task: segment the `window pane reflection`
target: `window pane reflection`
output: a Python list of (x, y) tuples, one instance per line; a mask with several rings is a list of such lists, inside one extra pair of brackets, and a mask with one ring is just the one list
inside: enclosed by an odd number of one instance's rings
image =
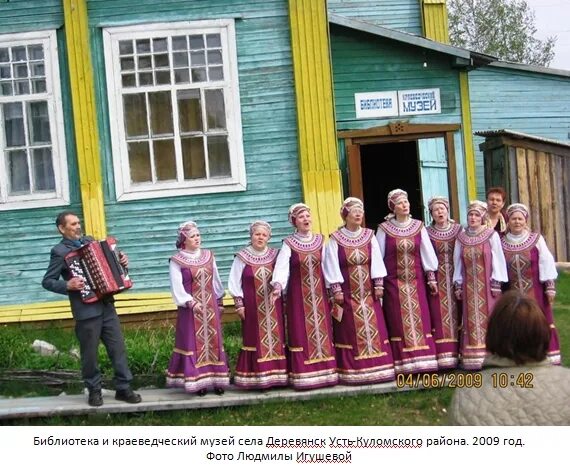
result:
[(13, 195), (28, 193), (30, 192), (30, 187), (29, 172), (26, 152), (22, 150), (18, 150), (16, 151), (12, 151), (8, 153), (8, 161), (9, 183), (10, 188), (8, 194)]
[(126, 133), (127, 137), (133, 137), (148, 136), (147, 115), (146, 101), (144, 92), (137, 94), (128, 94), (123, 96), (124, 108), (124, 114)]
[(128, 150), (130, 170), (131, 180), (132, 183), (148, 182), (152, 182), (152, 176), (150, 158), (148, 143), (146, 142), (132, 142), (128, 144)]
[(151, 130), (152, 136), (167, 134), (172, 135), (173, 133), (172, 112), (171, 95), (169, 91), (164, 91), (160, 92), (148, 93), (151, 115)]
[(210, 172), (210, 177), (227, 177), (231, 176), (231, 169), (228, 145), (226, 136), (210, 136), (208, 139), (208, 152)]
[(174, 146), (174, 140), (158, 140), (153, 143), (154, 149), (154, 158), (156, 170), (156, 176), (158, 181), (165, 180), (176, 180), (176, 166)]
[(177, 98), (178, 98), (179, 120), (180, 131), (183, 132), (202, 131), (203, 127), (202, 122), (202, 117), (200, 101), (200, 91), (197, 89), (192, 89), (190, 90), (178, 91)]
[(203, 137), (194, 137), (192, 138), (188, 138), (182, 139), (183, 166), (184, 174), (184, 180), (206, 178), (206, 169), (203, 144)]
[(25, 134), (22, 103), (7, 103), (2, 106), (3, 114), (6, 144), (8, 147), (25, 146)]
[(206, 112), (209, 130), (216, 129), (225, 130), (226, 128), (225, 108), (223, 91), (219, 88), (214, 90), (209, 90), (205, 91), (206, 108)]
[(33, 178), (35, 191), (55, 191), (55, 182), (53, 166), (51, 149), (46, 147), (46, 148), (33, 149)]

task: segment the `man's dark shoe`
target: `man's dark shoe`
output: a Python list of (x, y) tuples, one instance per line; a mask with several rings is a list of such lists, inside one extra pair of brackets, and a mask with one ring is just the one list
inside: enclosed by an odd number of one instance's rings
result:
[(225, 391), (224, 390), (223, 388), (216, 387), (214, 390), (215, 394), (219, 395), (223, 395)]
[(101, 390), (95, 390), (97, 389), (89, 391), (88, 402), (89, 405), (94, 407), (98, 407), (103, 405), (103, 400)]
[(123, 401), (127, 403), (134, 404), (140, 403), (142, 399), (140, 395), (134, 392), (132, 389), (128, 388), (129, 389), (117, 390), (115, 395), (115, 399), (119, 401)]

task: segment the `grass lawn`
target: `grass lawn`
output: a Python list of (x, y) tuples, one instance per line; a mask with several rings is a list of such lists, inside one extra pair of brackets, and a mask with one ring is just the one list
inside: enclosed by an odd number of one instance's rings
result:
[[(302, 425), (340, 426), (345, 425), (378, 426), (430, 426), (446, 424), (446, 408), (451, 400), (452, 390), (446, 388), (382, 395), (362, 395), (351, 397), (338, 397), (296, 402), (273, 402), (260, 405), (212, 409), (141, 413), (125, 415), (98, 415), (14, 420), (13, 424), (48, 425), (195, 425), (200, 426), (223, 425), (227, 426)], [(0, 396), (35, 396), (61, 393), (80, 393), (83, 388), (78, 371), (80, 362), (68, 352), (77, 346), (73, 330), (53, 327), (41, 329), (5, 324), (0, 330), (0, 366), (5, 372), (0, 372)], [(131, 370), (136, 376), (135, 386), (142, 387), (148, 386), (161, 387), (164, 382), (163, 374), (170, 356), (174, 339), (174, 328), (139, 327), (124, 329)], [(570, 273), (560, 275), (555, 310), (555, 319), (560, 335), (563, 365), (570, 366)], [(239, 322), (224, 325), (224, 343), (230, 359), (230, 367), (234, 367), (241, 340)], [(52, 372), (55, 380), (51, 385), (20, 379), (12, 372), (18, 370)], [(35, 339), (45, 340), (55, 345), (61, 353), (48, 357), (41, 357), (30, 348)], [(110, 381), (111, 366), (103, 347), (100, 346), (100, 359), (106, 386), (112, 388)]]

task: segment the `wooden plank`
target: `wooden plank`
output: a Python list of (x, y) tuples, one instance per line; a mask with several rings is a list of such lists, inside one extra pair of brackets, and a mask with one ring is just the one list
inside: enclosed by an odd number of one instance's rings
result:
[(476, 199), (477, 195), (477, 179), (475, 153), (473, 137), (472, 124), (471, 103), (469, 93), (469, 79), (467, 71), (459, 71), (460, 89), (461, 111), (462, 122), (463, 126), (461, 130), (463, 136), (465, 159), (465, 170), (467, 178), (467, 187), (468, 195), (470, 200)]
[[(406, 123), (406, 135), (424, 135), (428, 133), (433, 133), (440, 134), (443, 132), (452, 132), (457, 130), (460, 128), (460, 124), (416, 124)], [(337, 133), (339, 138), (359, 138), (383, 136), (393, 136), (391, 125), (386, 125), (360, 130), (341, 130)]]
[(570, 237), (569, 239), (570, 231), (570, 160), (566, 158), (562, 160), (563, 168), (563, 185), (562, 185), (564, 192), (564, 206), (563, 206), (565, 214), (564, 217), (564, 221), (565, 225), (564, 234), (566, 238), (566, 252), (567, 258), (566, 262), (570, 260)]
[[(68, 300), (61, 301), (37, 303), (22, 305), (0, 306), (0, 323), (21, 322), (29, 322), (43, 320), (54, 320), (71, 318), (71, 312)], [(135, 293), (125, 292), (115, 296), (117, 311), (119, 315), (126, 314), (139, 314), (148, 313), (156, 311), (174, 311), (176, 307), (172, 300), (170, 293)], [(233, 311), (233, 298), (226, 294), (223, 300), (225, 311)]]
[(338, 210), (331, 213), (332, 207), (324, 203), (333, 203), (337, 206), (342, 200), (342, 192), (336, 145), (336, 129), (334, 117), (334, 106), (331, 93), (333, 89), (328, 26), (326, 19), (326, 2), (322, 0), (288, 0), (291, 31), (291, 42), (299, 135), (299, 160), (302, 177), (304, 200), (313, 210), (315, 231), (327, 234), (331, 229), (331, 223), (336, 221)]
[(94, 87), (94, 81), (89, 42), (87, 7), (86, 0), (63, 0), (66, 27), (65, 31), (69, 62), (69, 70), (71, 81), (71, 96), (74, 113), (74, 124), (82, 201), (84, 220), (83, 224), (87, 234), (100, 238), (107, 236), (105, 211), (103, 199), (101, 163), (95, 104)]
[(508, 203), (520, 202), (519, 199), (518, 181), (517, 174), (517, 165), (516, 167), (517, 160), (516, 149), (513, 147), (507, 147), (508, 153), (507, 161), (508, 177), (510, 186), (509, 187), (509, 192), (507, 198)]
[(444, 0), (426, 0), (422, 3), (424, 31), (425, 37), (441, 43), (449, 44), (449, 40), (447, 12), (447, 8)]
[(527, 167), (529, 191), (528, 201), (527, 202), (530, 209), (530, 226), (539, 233), (542, 229), (540, 215), (540, 200), (539, 181), (536, 163), (536, 154), (534, 150), (527, 150)]
[(347, 142), (346, 149), (347, 150), (348, 162), (349, 188), (349, 195), (363, 200), (363, 195), (362, 174), (361, 163), (360, 146)]
[(550, 162), (551, 180), (552, 186), (554, 230), (555, 242), (555, 246), (552, 250), (556, 261), (568, 261), (568, 255), (566, 251), (566, 241), (568, 237), (565, 231), (566, 225), (564, 211), (564, 196), (563, 181), (564, 177), (563, 170), (563, 157), (559, 155), (553, 155)]
[(530, 205), (530, 195), (528, 175), (528, 170), (526, 156), (526, 150), (522, 148), (516, 148), (517, 181), (518, 193), (518, 198), (520, 202), (528, 206)]
[(460, 214), (459, 205), (459, 197), (458, 184), (457, 167), (455, 153), (455, 146), (452, 132), (447, 132), (445, 136), (446, 149), (449, 169), (448, 173), (449, 187), (449, 193), (451, 212), (451, 216), (455, 219), (459, 221)]
[(337, 14), (347, 18), (359, 19), (370, 23), (392, 29), (403, 31), (416, 35), (423, 35), (421, 9), (417, 0), (329, 0), (327, 2), (329, 12)]
[(499, 136), (497, 137), (486, 137), (486, 141), (479, 145), (479, 149), (482, 151), (495, 148), (502, 146), (510, 146), (520, 148), (532, 149), (536, 151), (541, 151), (546, 153), (568, 155), (569, 153), (569, 147), (562, 144), (558, 145), (551, 143), (546, 143), (539, 140), (527, 139), (516, 139), (505, 136)]
[(543, 152), (536, 152), (536, 165), (537, 177), (540, 183), (539, 194), (539, 198), (537, 204), (540, 210), (541, 228), (541, 232), (545, 239), (549, 249), (555, 249), (555, 242), (553, 216), (552, 186), (550, 168), (550, 156)]

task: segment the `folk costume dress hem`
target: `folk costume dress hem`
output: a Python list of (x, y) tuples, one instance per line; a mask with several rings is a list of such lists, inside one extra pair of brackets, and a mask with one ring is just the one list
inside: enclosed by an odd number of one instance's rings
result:
[(507, 281), (507, 273), (506, 264), (499, 237), (494, 229), (483, 226), (480, 230), (474, 231), (466, 229), (459, 233), (454, 251), (454, 285), (462, 287), (462, 330), (460, 340), (460, 367), (466, 370), (480, 370), (487, 354), (485, 342), (488, 322), (497, 299), (493, 294), (491, 290), (493, 284), (499, 284)]
[(286, 309), (287, 355), (290, 385), (297, 390), (305, 390), (335, 385), (338, 381), (333, 343), (331, 318), (323, 268), (324, 254), (324, 237), (319, 234), (310, 234), (306, 236), (296, 233), (284, 239), (276, 264), (272, 284), (278, 283), (282, 288), (286, 288)]
[(426, 230), (421, 221), (409, 218), (406, 222), (401, 223), (392, 218), (379, 225), (376, 236), (383, 256), (387, 271), (387, 276), (384, 280), (384, 312), (389, 333), (396, 374), (406, 374), (438, 371), (435, 345), (432, 334), (427, 292), (426, 273), (437, 271), (437, 259)]
[(374, 384), (395, 380), (393, 359), (383, 312), (379, 301), (374, 300), (374, 292), (373, 281), (385, 277), (386, 272), (374, 234), (371, 230), (367, 229), (352, 232), (344, 227), (332, 234), (328, 245), (325, 269), (329, 275), (330, 285), (340, 284), (344, 299), (341, 319), (333, 317), (333, 332), (338, 370), (339, 382), (346, 385)]
[(555, 325), (552, 305), (547, 301), (546, 293), (549, 282), (554, 288), (554, 281), (558, 276), (553, 255), (548, 248), (544, 239), (540, 234), (526, 231), (522, 235), (518, 236), (508, 233), (502, 236), (501, 243), (506, 258), (509, 281), (508, 287), (535, 299), (543, 311), (550, 328), (551, 334), (547, 357), (550, 362), (555, 365), (561, 365), (560, 343), (558, 331)]
[(264, 389), (288, 385), (288, 374), (286, 357), (284, 324), (281, 296), (274, 301), (272, 295), (273, 289), (270, 283), (278, 251), (272, 247), (259, 252), (249, 246), (237, 252), (230, 272), (229, 289), (235, 300), (245, 308), (245, 315), (242, 325), (242, 338), (243, 344), (238, 356), (234, 380), (236, 387), (247, 389)]
[(460, 304), (456, 299), (453, 282), (454, 264), (453, 260), (455, 243), (461, 228), (460, 224), (451, 223), (445, 228), (441, 228), (434, 224), (426, 228), (438, 259), (438, 268), (436, 272), (436, 278), (438, 291), (436, 295), (428, 295), (432, 328), (435, 343), (438, 368), (442, 370), (455, 369), (459, 363), (459, 348)]
[[(217, 300), (223, 296), (223, 290), (213, 255), (210, 251), (202, 249), (194, 253), (182, 251), (172, 257), (170, 262), (171, 290), (178, 305), (175, 345), (166, 374), (166, 387), (182, 387), (187, 393), (195, 393), (205, 389), (214, 388), (224, 389), (230, 385), (229, 369), (223, 346), (220, 311)], [(192, 302), (200, 303), (200, 311), (194, 311)], [(185, 294), (185, 304), (178, 299)]]

